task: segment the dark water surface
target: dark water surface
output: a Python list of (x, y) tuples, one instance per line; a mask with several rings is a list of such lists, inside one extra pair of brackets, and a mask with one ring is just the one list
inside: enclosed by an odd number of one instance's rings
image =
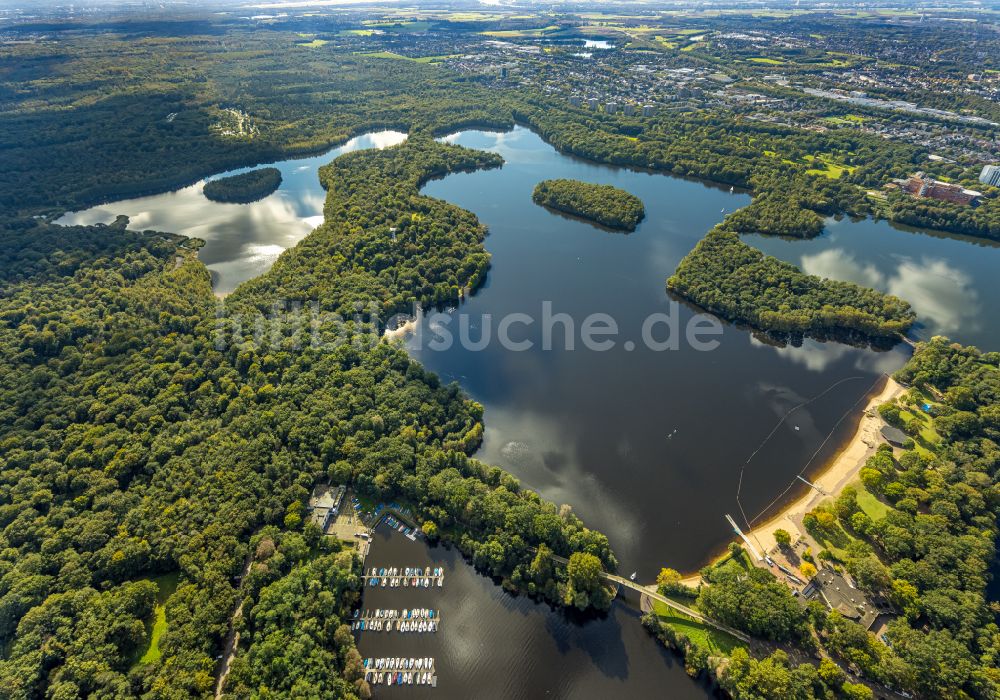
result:
[[(853, 431), (857, 423), (842, 419), (877, 383), (881, 373), (895, 371), (907, 358), (903, 349), (881, 352), (806, 339), (799, 347), (772, 347), (745, 330), (725, 324), (716, 350), (698, 351), (682, 340), (678, 350), (654, 351), (641, 342), (641, 324), (651, 314), (676, 312), (681, 330), (695, 313), (666, 294), (665, 282), (680, 260), (725, 213), (747, 204), (750, 197), (696, 182), (598, 165), (561, 155), (530, 131), (520, 128), (504, 134), (465, 132), (454, 138), (459, 144), (501, 152), (507, 162), (501, 170), (456, 174), (428, 184), (423, 191), (475, 212), (491, 231), (487, 241), (493, 265), (485, 286), (454, 312), (471, 316), (470, 337), (476, 341), (489, 316), (496, 335), (499, 319), (517, 311), (541, 319), (543, 301), (551, 302), (552, 313), (568, 313), (578, 329), (588, 314), (603, 311), (615, 319), (622, 334), (612, 351), (566, 350), (561, 325), (554, 328), (552, 350), (542, 350), (540, 319), (527, 329), (521, 325), (510, 335), (536, 341), (531, 351), (512, 352), (494, 341), (481, 350), (469, 350), (456, 342), (446, 351), (429, 349), (441, 318), (424, 317), (421, 334), (408, 341), (413, 356), (447, 380), (458, 380), (485, 408), (486, 436), (480, 458), (504, 466), (548, 499), (569, 504), (589, 525), (607, 533), (625, 572), (639, 571), (639, 579), (651, 580), (664, 564), (686, 571), (700, 566), (732, 537), (724, 514), (740, 515), (736, 495), (742, 465), (787, 410), (818, 395), (822, 397), (794, 414), (757, 456), (743, 478), (742, 505), (749, 518), (768, 506), (827, 440), (812, 464), (819, 467)], [(648, 216), (633, 234), (612, 233), (533, 205), (530, 198), (535, 183), (556, 176), (618, 186), (642, 198)]]

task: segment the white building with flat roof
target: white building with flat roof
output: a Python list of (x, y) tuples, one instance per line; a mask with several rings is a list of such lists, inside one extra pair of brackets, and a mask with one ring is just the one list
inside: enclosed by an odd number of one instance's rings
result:
[(996, 165), (985, 165), (979, 177), (979, 181), (984, 184), (995, 187), (1000, 187), (1000, 166)]

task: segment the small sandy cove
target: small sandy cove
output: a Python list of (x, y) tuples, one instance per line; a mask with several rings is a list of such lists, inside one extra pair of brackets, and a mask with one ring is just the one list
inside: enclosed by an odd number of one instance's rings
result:
[(760, 545), (764, 552), (770, 552), (776, 545), (773, 533), (775, 529), (783, 529), (790, 533), (793, 542), (805, 534), (801, 518), (823, 501), (837, 496), (844, 487), (855, 480), (867, 460), (876, 450), (880, 441), (879, 432), (884, 423), (877, 411), (878, 406), (902, 395), (906, 390), (889, 376), (881, 392), (872, 398), (867, 405), (854, 435), (844, 448), (836, 455), (825, 469), (811, 481), (828, 495), (810, 489), (803, 495), (770, 519), (758, 525), (748, 534), (751, 540)]

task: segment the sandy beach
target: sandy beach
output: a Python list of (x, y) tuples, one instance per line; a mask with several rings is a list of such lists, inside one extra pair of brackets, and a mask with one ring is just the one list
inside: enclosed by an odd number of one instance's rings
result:
[(844, 487), (856, 479), (860, 470), (879, 445), (880, 439), (879, 432), (884, 423), (877, 411), (877, 407), (903, 394), (906, 390), (889, 376), (883, 389), (868, 402), (853, 436), (845, 446), (812, 481), (824, 494), (811, 489), (769, 519), (756, 525), (748, 535), (766, 554), (777, 545), (773, 535), (775, 529), (783, 529), (790, 533), (793, 542), (806, 533), (802, 524), (802, 517), (824, 500), (835, 497)]
[(383, 332), (382, 339), (387, 342), (401, 339), (405, 339), (408, 335), (416, 330), (418, 322), (418, 319), (414, 318), (407, 321), (396, 328), (391, 330), (388, 329)]

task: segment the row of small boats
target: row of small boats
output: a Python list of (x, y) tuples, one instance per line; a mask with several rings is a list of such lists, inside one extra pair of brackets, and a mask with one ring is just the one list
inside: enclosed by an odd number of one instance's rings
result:
[(392, 567), (388, 568), (384, 567), (372, 567), (367, 575), (370, 577), (429, 577), (434, 577), (443, 575), (443, 567), (427, 567)]
[(353, 622), (352, 629), (359, 631), (385, 631), (390, 632), (394, 630), (401, 632), (432, 633), (438, 631), (439, 622), (426, 620), (380, 619), (364, 619)]
[(365, 673), (365, 678), (370, 684), (379, 685), (383, 684), (388, 685), (411, 685), (411, 684), (436, 686), (437, 679), (435, 675), (430, 672), (378, 672), (372, 671)]
[(419, 587), (428, 588), (436, 583), (438, 587), (443, 587), (443, 575), (433, 574), (434, 578), (423, 576), (413, 576), (391, 575), (371, 576), (367, 578), (367, 583), (369, 587)]
[(434, 657), (421, 657), (417, 658), (411, 657), (379, 657), (375, 658), (369, 657), (364, 660), (363, 665), (366, 671), (377, 670), (392, 670), (413, 671), (432, 670), (434, 667)]
[(439, 616), (439, 612), (432, 609), (403, 609), (402, 611), (391, 609), (376, 609), (374, 610), (366, 610), (363, 614), (358, 610), (354, 610), (353, 617), (356, 619), (360, 618), (364, 619), (369, 618), (391, 618), (414, 619), (432, 619)]
[(401, 523), (391, 516), (387, 516), (385, 522), (391, 527), (396, 529), (412, 541), (416, 541), (416, 535), (417, 531), (413, 528)]

